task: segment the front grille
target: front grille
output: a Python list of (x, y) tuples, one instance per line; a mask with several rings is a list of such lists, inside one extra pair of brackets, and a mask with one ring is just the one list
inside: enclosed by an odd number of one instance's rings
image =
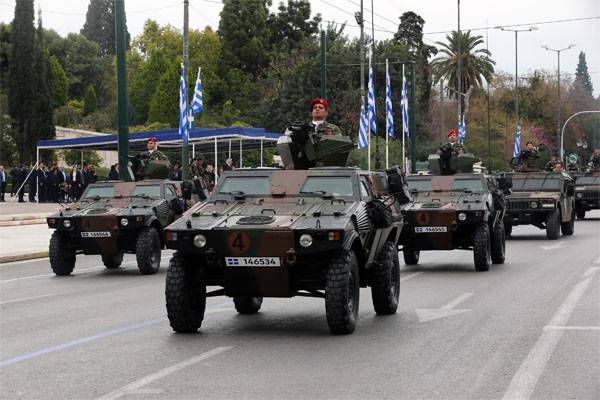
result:
[(508, 205), (508, 210), (511, 211), (516, 211), (527, 210), (531, 208), (530, 205), (530, 201), (528, 200), (509, 200)]
[(590, 200), (600, 200), (600, 191), (593, 191), (595, 192), (589, 191), (584, 191), (579, 193), (583, 193), (582, 197), (579, 199)]

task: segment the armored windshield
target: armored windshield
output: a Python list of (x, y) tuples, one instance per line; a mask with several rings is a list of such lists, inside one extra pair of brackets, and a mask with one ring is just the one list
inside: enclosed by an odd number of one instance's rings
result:
[(254, 177), (244, 176), (242, 177), (226, 177), (219, 191), (219, 194), (228, 194), (237, 192), (241, 192), (246, 195), (270, 195), (270, 184), (269, 177)]
[(600, 184), (600, 176), (590, 176), (588, 177), (577, 177), (576, 184), (579, 185), (596, 185)]
[(135, 187), (131, 195), (132, 197), (137, 196), (145, 196), (159, 198), (161, 197), (160, 192), (160, 185), (141, 185)]
[(301, 189), (301, 194), (312, 194), (327, 193), (336, 196), (353, 196), (353, 190), (351, 176), (337, 177), (326, 177), (308, 176), (306, 179)]
[(451, 191), (463, 191), (480, 192), (484, 191), (483, 185), (481, 179), (455, 179), (452, 185)]
[(111, 184), (110, 186), (89, 186), (83, 195), (83, 199), (104, 198), (109, 198), (113, 197), (114, 193), (114, 188)]
[(513, 190), (543, 190), (553, 191), (560, 190), (560, 179), (544, 178), (546, 179), (537, 177), (535, 178), (527, 178), (521, 179), (513, 178)]
[(409, 179), (407, 182), (409, 189), (412, 191), (424, 192), (428, 192), (433, 191), (431, 180), (427, 179), (422, 179), (414, 180)]

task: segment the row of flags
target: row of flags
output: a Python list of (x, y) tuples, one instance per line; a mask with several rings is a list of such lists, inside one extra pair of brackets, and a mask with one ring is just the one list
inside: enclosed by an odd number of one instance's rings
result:
[(180, 91), (180, 99), (179, 103), (180, 107), (179, 130), (179, 134), (186, 143), (189, 139), (189, 131), (191, 130), (193, 118), (189, 118), (203, 110), (203, 100), (201, 76), (201, 69), (199, 68), (194, 92), (191, 104), (189, 109), (191, 112), (191, 116), (188, 110), (186, 87), (185, 70), (183, 64), (181, 64)]

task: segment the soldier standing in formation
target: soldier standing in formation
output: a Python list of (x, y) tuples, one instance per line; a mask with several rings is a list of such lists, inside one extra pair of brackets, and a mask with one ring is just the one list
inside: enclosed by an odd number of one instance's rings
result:
[(338, 126), (328, 122), (326, 120), (328, 116), (329, 106), (328, 102), (322, 98), (315, 98), (311, 103), (312, 124), (315, 126), (315, 132), (318, 136), (329, 135), (343, 135), (340, 129)]

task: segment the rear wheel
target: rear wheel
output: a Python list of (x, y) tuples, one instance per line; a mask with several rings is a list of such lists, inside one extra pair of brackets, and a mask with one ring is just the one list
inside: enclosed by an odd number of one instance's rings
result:
[(159, 270), (161, 258), (161, 243), (159, 234), (155, 228), (151, 227), (146, 227), (139, 234), (136, 243), (136, 259), (139, 269), (142, 274), (154, 274)]
[(360, 288), (359, 273), (357, 261), (354, 252), (351, 250), (336, 255), (330, 260), (326, 277), (325, 300), (327, 321), (331, 332), (335, 334), (348, 334), (353, 332), (356, 327), (358, 316)]
[(379, 254), (376, 262), (373, 266), (371, 272), (371, 290), (374, 309), (377, 314), (382, 315), (394, 314), (397, 310), (399, 301), (400, 283), (399, 277), (400, 269), (397, 248), (393, 242), (386, 242)]
[(562, 223), (561, 224), (561, 231), (564, 236), (572, 235), (574, 232), (575, 214), (575, 210), (573, 209), (571, 213), (570, 219), (568, 222)]
[(546, 219), (546, 232), (548, 240), (554, 240), (559, 239), (560, 235), (560, 213), (558, 209), (555, 209), (547, 214)]
[(71, 246), (68, 234), (55, 230), (51, 237), (49, 245), (49, 258), (51, 267), (54, 273), (59, 276), (63, 276), (70, 275), (74, 269), (76, 258), (76, 254), (75, 249)]
[(504, 263), (505, 259), (505, 231), (504, 224), (502, 220), (498, 220), (493, 230), (492, 238), (491, 243), (491, 255), (492, 263), (496, 264), (500, 264)]
[(260, 309), (263, 301), (263, 297), (257, 297), (241, 296), (239, 297), (234, 297), (233, 300), (235, 308), (240, 314), (253, 314), (257, 313)]
[(489, 270), (491, 262), (491, 244), (489, 226), (485, 223), (478, 225), (474, 234), (474, 242), (473, 249), (475, 270), (479, 272)]
[(417, 265), (419, 261), (420, 255), (420, 251), (404, 244), (403, 249), (403, 255), (404, 261), (406, 265)]
[(576, 215), (578, 219), (583, 219), (585, 218), (586, 210), (582, 208), (577, 208), (576, 211)]
[(120, 267), (122, 263), (123, 257), (123, 253), (119, 253), (115, 255), (102, 255), (102, 259), (103, 263), (107, 269), (115, 269)]
[(196, 332), (201, 325), (203, 320), (206, 306), (206, 286), (202, 276), (202, 272), (188, 267), (187, 263), (183, 254), (176, 252), (171, 259), (167, 270), (165, 291), (167, 314), (170, 324), (174, 331), (181, 333), (191, 333)]

